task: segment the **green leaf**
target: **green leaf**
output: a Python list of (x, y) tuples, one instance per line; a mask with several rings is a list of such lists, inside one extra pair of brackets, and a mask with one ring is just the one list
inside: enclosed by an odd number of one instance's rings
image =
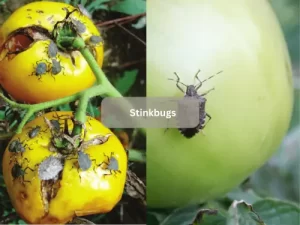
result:
[(279, 200), (275, 199), (265, 199), (260, 201), (259, 201), (254, 204), (253, 207), (267, 225), (296, 225), (300, 224), (300, 211), (299, 204), (297, 205), (293, 203)]
[(252, 204), (259, 200), (261, 200), (261, 197), (260, 197), (251, 189), (244, 191), (240, 188), (239, 188), (234, 189), (234, 190), (227, 194), (227, 197), (232, 200), (243, 200), (250, 204)]
[(138, 70), (132, 70), (130, 71), (125, 71), (125, 72), (122, 78), (119, 79), (115, 84), (116, 89), (123, 95), (127, 95), (126, 94), (130, 89), (133, 85), (136, 79), (138, 72)]
[(175, 209), (172, 213), (167, 216), (163, 221), (161, 221), (159, 225), (175, 225), (173, 224), (180, 225), (192, 225), (195, 221), (199, 214), (214, 213), (215, 213), (215, 211), (208, 209), (200, 209), (200, 206), (198, 205), (192, 205), (190, 206), (184, 207)]
[(132, 161), (143, 163), (147, 162), (146, 161), (146, 158), (145, 153), (139, 150), (131, 149), (127, 150), (129, 151), (129, 160)]
[(146, 25), (146, 16), (143, 16), (145, 17), (140, 18), (136, 24), (132, 24), (132, 28), (133, 27), (136, 29), (141, 29), (145, 27)]
[(71, 111), (71, 108), (69, 104), (63, 104), (65, 105), (61, 105), (58, 107), (60, 111)]
[(227, 225), (246, 225), (244, 224), (251, 225), (266, 225), (259, 216), (254, 210), (252, 206), (241, 200), (242, 201), (234, 201), (229, 209), (229, 216), (227, 219)]
[(85, 7), (87, 11), (89, 11), (91, 13), (97, 9), (101, 8), (101, 5), (110, 1), (111, 0), (97, 0), (93, 1), (93, 2), (89, 4)]
[(146, 1), (144, 0), (120, 0), (118, 3), (111, 7), (111, 10), (123, 13), (130, 15), (132, 15), (144, 13), (146, 12)]

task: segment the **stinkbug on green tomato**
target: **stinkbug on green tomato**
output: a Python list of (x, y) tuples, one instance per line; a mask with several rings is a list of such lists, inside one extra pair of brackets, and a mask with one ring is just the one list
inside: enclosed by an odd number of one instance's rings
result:
[[(182, 135), (187, 138), (191, 138), (195, 136), (200, 130), (203, 130), (211, 118), (211, 116), (207, 113), (205, 109), (207, 100), (204, 96), (208, 94), (211, 91), (215, 89), (213, 88), (211, 89), (202, 94), (199, 95), (197, 92), (204, 82), (210, 79), (216, 75), (213, 75), (202, 81), (198, 78), (198, 73), (199, 75), (200, 71), (199, 69), (198, 71), (195, 76), (195, 77), (199, 82), (199, 84), (195, 85), (187, 85), (181, 82), (179, 77), (175, 71), (174, 73), (178, 79), (176, 80), (170, 78), (169, 80), (175, 81), (177, 87), (181, 92), (185, 93), (184, 98), (188, 98), (197, 99), (199, 102), (199, 121), (198, 125), (193, 128), (185, 128), (180, 126), (180, 120), (179, 123), (179, 128), (178, 128)], [(180, 83), (186, 87), (186, 91), (183, 90), (179, 85)], [(206, 118), (207, 116), (209, 120), (206, 123)], [(221, 71), (216, 74), (223, 72)]]

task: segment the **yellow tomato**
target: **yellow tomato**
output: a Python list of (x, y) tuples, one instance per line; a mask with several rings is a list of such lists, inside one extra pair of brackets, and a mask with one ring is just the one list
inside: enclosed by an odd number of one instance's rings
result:
[[(199, 79), (203, 80), (212, 75), (216, 76), (204, 83), (197, 93), (202, 94), (210, 89), (216, 88), (207, 95), (206, 112), (210, 114), (212, 118), (203, 130), (190, 139), (185, 138), (177, 129), (170, 129), (166, 133), (164, 129), (147, 129), (147, 204), (151, 207), (176, 207), (188, 204), (199, 203), (219, 197), (238, 185), (265, 162), (277, 149), (287, 130), (291, 116), (293, 97), (292, 75), (290, 61), (285, 41), (279, 24), (268, 2), (257, 0), (231, 0), (227, 1), (215, 0), (177, 0), (175, 5), (173, 0), (150, 0), (147, 7), (147, 96), (155, 97), (164, 96), (172, 97), (184, 95), (169, 78), (176, 79), (175, 72), (179, 75), (181, 81), (187, 85), (196, 84), (195, 74), (200, 68)], [(218, 71), (224, 71), (217, 75)]]
[[(76, 9), (68, 4), (53, 2), (45, 2), (34, 2), (21, 7), (18, 9), (5, 21), (0, 30), (0, 82), (4, 89), (15, 99), (29, 103), (37, 103), (52, 100), (71, 95), (92, 86), (95, 82), (95, 76), (84, 58), (79, 51), (64, 52), (60, 49), (55, 57), (49, 57), (48, 50), (54, 27), (57, 22), (65, 19), (67, 12)], [(74, 21), (80, 21), (80, 28), (85, 31), (79, 34), (86, 43), (90, 43), (90, 37), (95, 36), (100, 36), (98, 29), (89, 18), (85, 16), (79, 11), (75, 11), (70, 17)], [(103, 44), (101, 41), (99, 44), (90, 46), (91, 49), (99, 65), (102, 66), (103, 60)], [(37, 68), (40, 63), (45, 63), (48, 68)], [(38, 70), (43, 73), (46, 69), (47, 71), (39, 77), (37, 74)], [(54, 70), (52, 73), (52, 68), (56, 69), (59, 73), (55, 75)], [(52, 61), (53, 59), (60, 63), (61, 69), (58, 64)]]
[[(59, 120), (62, 130), (64, 125), (64, 119), (71, 115), (71, 112), (50, 112), (29, 122), (23, 129), (22, 133), (14, 136), (5, 151), (3, 159), (3, 174), (6, 186), (13, 205), (17, 212), (26, 222), (38, 224), (43, 223), (59, 223), (63, 224), (69, 221), (75, 216), (81, 216), (98, 213), (104, 213), (108, 212), (118, 203), (122, 196), (126, 179), (127, 167), (127, 155), (122, 145), (116, 136), (107, 128), (94, 118), (88, 117), (86, 124), (85, 123), (87, 132), (84, 140), (87, 141), (98, 135), (112, 134), (104, 144), (89, 147), (83, 152), (89, 155), (92, 165), (88, 170), (82, 171), (78, 166), (78, 159), (74, 156), (68, 156), (63, 164), (63, 169), (57, 182), (51, 181), (41, 181), (38, 174), (39, 164), (45, 159), (50, 156), (56, 156), (57, 152), (50, 151), (49, 148), (51, 136), (50, 130), (44, 121), (44, 117), (50, 120)], [(112, 155), (117, 159), (119, 172), (110, 171), (104, 166), (107, 164), (98, 165), (103, 162), (108, 162), (108, 158)], [(25, 150), (23, 153), (13, 153), (9, 151), (10, 145), (15, 140), (20, 141)], [(29, 132), (37, 126), (40, 126), (40, 130), (33, 139), (29, 137)], [(14, 171), (12, 174), (12, 169), (17, 163), (22, 166), (22, 171)], [(72, 130), (72, 121), (68, 119), (68, 127)], [(25, 170), (24, 177), (14, 178), (21, 174)]]

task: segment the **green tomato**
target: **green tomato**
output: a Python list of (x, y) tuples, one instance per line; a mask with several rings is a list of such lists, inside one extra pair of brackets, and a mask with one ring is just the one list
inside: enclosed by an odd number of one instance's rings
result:
[(198, 77), (202, 80), (222, 70), (223, 72), (203, 83), (198, 93), (203, 93), (212, 88), (216, 88), (207, 95), (206, 111), (213, 117), (202, 132), (190, 139), (183, 137), (177, 129), (170, 129), (164, 133), (165, 129), (147, 129), (147, 203), (149, 207), (176, 207), (188, 204), (200, 203), (223, 195), (242, 182), (248, 176), (265, 163), (278, 148), (288, 128), (292, 109), (293, 95), (291, 66), (286, 44), (278, 22), (268, 2), (259, 0), (232, 0), (228, 1), (212, 0), (208, 1), (204, 0), (150, 0), (147, 7), (147, 96), (155, 97), (160, 96), (175, 97), (184, 95), (169, 78), (175, 78), (174, 71), (178, 74), (182, 82), (189, 85), (195, 83), (194, 78), (197, 71), (202, 69)]

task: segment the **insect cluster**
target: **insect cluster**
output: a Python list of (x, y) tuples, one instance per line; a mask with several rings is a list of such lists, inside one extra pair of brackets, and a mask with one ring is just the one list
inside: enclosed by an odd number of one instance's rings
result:
[[(28, 139), (24, 141), (17, 139), (14, 140), (9, 144), (8, 149), (11, 155), (10, 163), (14, 160), (14, 165), (12, 166), (11, 173), (14, 180), (18, 178), (22, 179), (23, 184), (30, 181), (25, 180), (26, 171), (31, 169), (32, 173), (37, 168), (38, 178), (43, 181), (50, 181), (48, 180), (57, 181), (61, 176), (66, 160), (72, 160), (76, 159), (76, 165), (78, 173), (81, 171), (86, 171), (92, 167), (92, 162), (94, 162), (97, 169), (99, 167), (108, 173), (103, 173), (104, 178), (108, 175), (117, 175), (115, 174), (120, 173), (118, 160), (112, 151), (110, 156), (103, 155), (108, 159), (98, 164), (97, 164), (95, 159), (91, 159), (89, 154), (84, 151), (92, 145), (100, 145), (104, 144), (108, 141), (111, 134), (107, 134), (102, 136), (98, 136), (88, 141), (83, 141), (84, 137), (82, 138), (79, 136), (72, 137), (68, 125), (67, 121), (70, 117), (66, 118), (58, 117), (55, 119), (49, 120), (43, 117), (49, 127), (43, 130), (40, 126), (30, 127), (27, 133)], [(16, 160), (19, 153), (22, 157), (26, 149), (31, 150), (26, 142), (31, 141), (39, 137), (42, 132), (46, 132), (49, 128), (53, 138), (49, 146), (49, 150), (52, 154), (48, 156), (40, 163), (34, 166), (35, 168), (26, 167), (22, 166), (25, 162), (29, 162), (26, 157), (21, 164)], [(71, 142), (71, 145), (66, 145), (59, 148), (53, 148), (53, 144), (56, 144), (55, 138), (63, 138), (59, 141), (65, 140)], [(86, 134), (85, 127), (83, 126), (85, 136)], [(75, 120), (71, 119), (75, 124), (77, 124)], [(64, 120), (64, 124), (59, 121)], [(79, 142), (75, 141), (79, 138)], [(95, 172), (95, 168), (93, 168)]]
[[(39, 81), (43, 77), (41, 76), (47, 74), (45, 73), (50, 73), (53, 78), (57, 75), (62, 72), (64, 68), (61, 63), (58, 59), (59, 48), (65, 52), (69, 52), (69, 50), (61, 46), (59, 46), (52, 40), (56, 40), (59, 35), (59, 30), (57, 29), (62, 29), (63, 25), (65, 29), (68, 29), (70, 34), (76, 34), (80, 36), (80, 34), (85, 33), (87, 29), (84, 23), (77, 19), (71, 18), (70, 16), (73, 12), (77, 11), (84, 15), (80, 9), (76, 9), (70, 12), (67, 8), (63, 8), (67, 13), (66, 18), (62, 21), (58, 21), (55, 25), (51, 37), (47, 46), (46, 51), (48, 59), (40, 60), (36, 62), (36, 65), (34, 65), (34, 70), (31, 76), (37, 76)], [(93, 35), (87, 40), (87, 44), (93, 46), (98, 44), (103, 43), (103, 39), (97, 35)], [(70, 55), (73, 65), (75, 61), (72, 55)], [(58, 25), (62, 24), (62, 27)], [(68, 47), (72, 48), (71, 46)]]
[[(11, 170), (11, 174), (13, 178), (13, 180), (20, 179), (21, 179), (22, 184), (23, 184), (30, 181), (25, 180), (24, 175), (25, 177), (26, 171), (26, 170), (31, 169), (29, 170), (33, 171), (33, 169), (27, 166), (28, 167), (23, 168), (23, 164), (24, 162), (20, 164), (17, 160), (17, 155), (20, 154), (22, 155), (25, 152), (26, 148), (30, 149), (27, 144), (25, 144), (18, 139), (17, 139), (15, 140), (14, 140), (9, 144), (8, 149), (11, 154), (10, 160), (10, 164), (14, 161), (14, 164)], [(26, 161), (29, 162), (27, 158), (25, 158)], [(12, 159), (13, 157), (14, 159), (13, 161)]]
[[(195, 127), (191, 128), (185, 128), (181, 126), (180, 121), (178, 121), (179, 128), (178, 129), (183, 136), (187, 138), (191, 138), (195, 136), (199, 131), (203, 130), (212, 117), (206, 112), (206, 103), (207, 99), (203, 96), (205, 96), (211, 91), (215, 89), (213, 88), (201, 94), (198, 94), (198, 91), (204, 82), (210, 79), (216, 75), (213, 75), (209, 77), (202, 81), (198, 78), (198, 73), (199, 75), (200, 71), (199, 69), (198, 71), (195, 76), (195, 77), (199, 82), (199, 84), (195, 85), (187, 85), (181, 82), (179, 77), (175, 71), (174, 73), (177, 78), (176, 80), (172, 79), (168, 79), (175, 81), (178, 89), (185, 94), (184, 97), (186, 99), (196, 99), (199, 103), (199, 122)], [(186, 87), (185, 91), (178, 85), (181, 84)], [(208, 118), (208, 120), (206, 123), (206, 118)], [(223, 72), (221, 71), (216, 74)]]

